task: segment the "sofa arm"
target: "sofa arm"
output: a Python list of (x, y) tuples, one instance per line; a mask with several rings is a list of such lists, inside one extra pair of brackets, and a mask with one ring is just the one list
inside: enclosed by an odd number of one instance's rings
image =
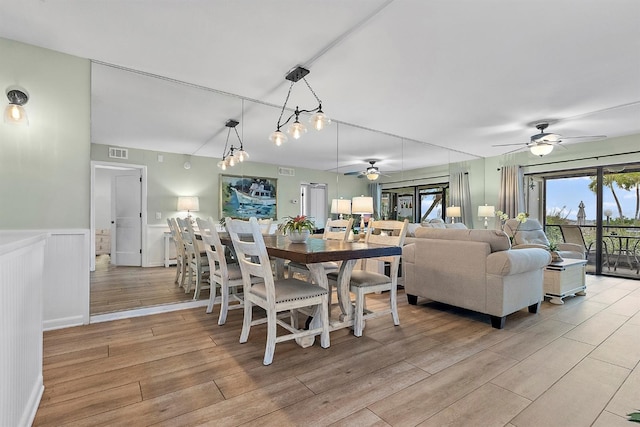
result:
[(551, 262), (551, 255), (547, 250), (538, 248), (524, 248), (524, 249), (501, 251), (490, 254), (487, 258), (487, 273), (501, 276), (505, 276), (523, 273), (543, 268)]

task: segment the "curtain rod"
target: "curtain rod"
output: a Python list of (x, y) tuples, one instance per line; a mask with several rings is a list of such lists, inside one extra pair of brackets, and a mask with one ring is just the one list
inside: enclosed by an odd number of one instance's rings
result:
[[(525, 165), (528, 167), (548, 165), (565, 163), (591, 159), (595, 160), (599, 160), (600, 158), (613, 157), (627, 155), (636, 154), (640, 154), (640, 150), (634, 151), (619, 153), (610, 154), (588, 157), (579, 159), (561, 160), (551, 162), (539, 163), (529, 165)], [(497, 172), (501, 170), (501, 168), (497, 168)]]

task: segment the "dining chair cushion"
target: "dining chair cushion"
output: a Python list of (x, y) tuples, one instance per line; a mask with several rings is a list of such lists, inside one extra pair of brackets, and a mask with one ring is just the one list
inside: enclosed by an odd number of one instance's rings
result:
[[(227, 268), (228, 276), (229, 280), (233, 280), (240, 279), (242, 278), (242, 274), (239, 265), (235, 264), (234, 264), (229, 265), (228, 263)], [(219, 276), (221, 275), (221, 269), (218, 269), (213, 272), (214, 275)]]
[[(282, 279), (277, 282), (277, 286), (275, 288), (275, 302), (279, 303), (316, 297), (327, 294), (327, 290), (311, 283), (295, 279)], [(266, 299), (266, 291), (264, 282), (252, 285), (250, 292), (258, 296), (258, 297)]]
[[(351, 275), (350, 286), (362, 287), (373, 286), (388, 283), (391, 279), (387, 276), (383, 274), (365, 270), (353, 270)], [(338, 276), (338, 272), (331, 272), (327, 274), (328, 279), (331, 281), (337, 282)]]

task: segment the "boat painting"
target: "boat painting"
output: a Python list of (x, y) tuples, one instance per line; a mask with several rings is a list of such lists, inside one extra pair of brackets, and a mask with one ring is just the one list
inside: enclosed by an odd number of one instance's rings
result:
[(277, 180), (272, 178), (250, 177), (220, 175), (221, 191), (221, 217), (229, 217), (246, 219), (252, 217), (277, 219)]

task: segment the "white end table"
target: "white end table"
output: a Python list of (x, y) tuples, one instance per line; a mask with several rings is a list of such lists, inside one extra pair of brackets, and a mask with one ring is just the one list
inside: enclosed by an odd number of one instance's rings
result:
[(564, 304), (563, 298), (573, 294), (581, 296), (586, 295), (586, 286), (585, 282), (586, 268), (587, 261), (578, 259), (564, 259), (564, 260), (552, 263), (547, 266), (544, 271), (544, 280), (543, 284), (544, 292), (544, 296), (550, 297), (551, 304)]

